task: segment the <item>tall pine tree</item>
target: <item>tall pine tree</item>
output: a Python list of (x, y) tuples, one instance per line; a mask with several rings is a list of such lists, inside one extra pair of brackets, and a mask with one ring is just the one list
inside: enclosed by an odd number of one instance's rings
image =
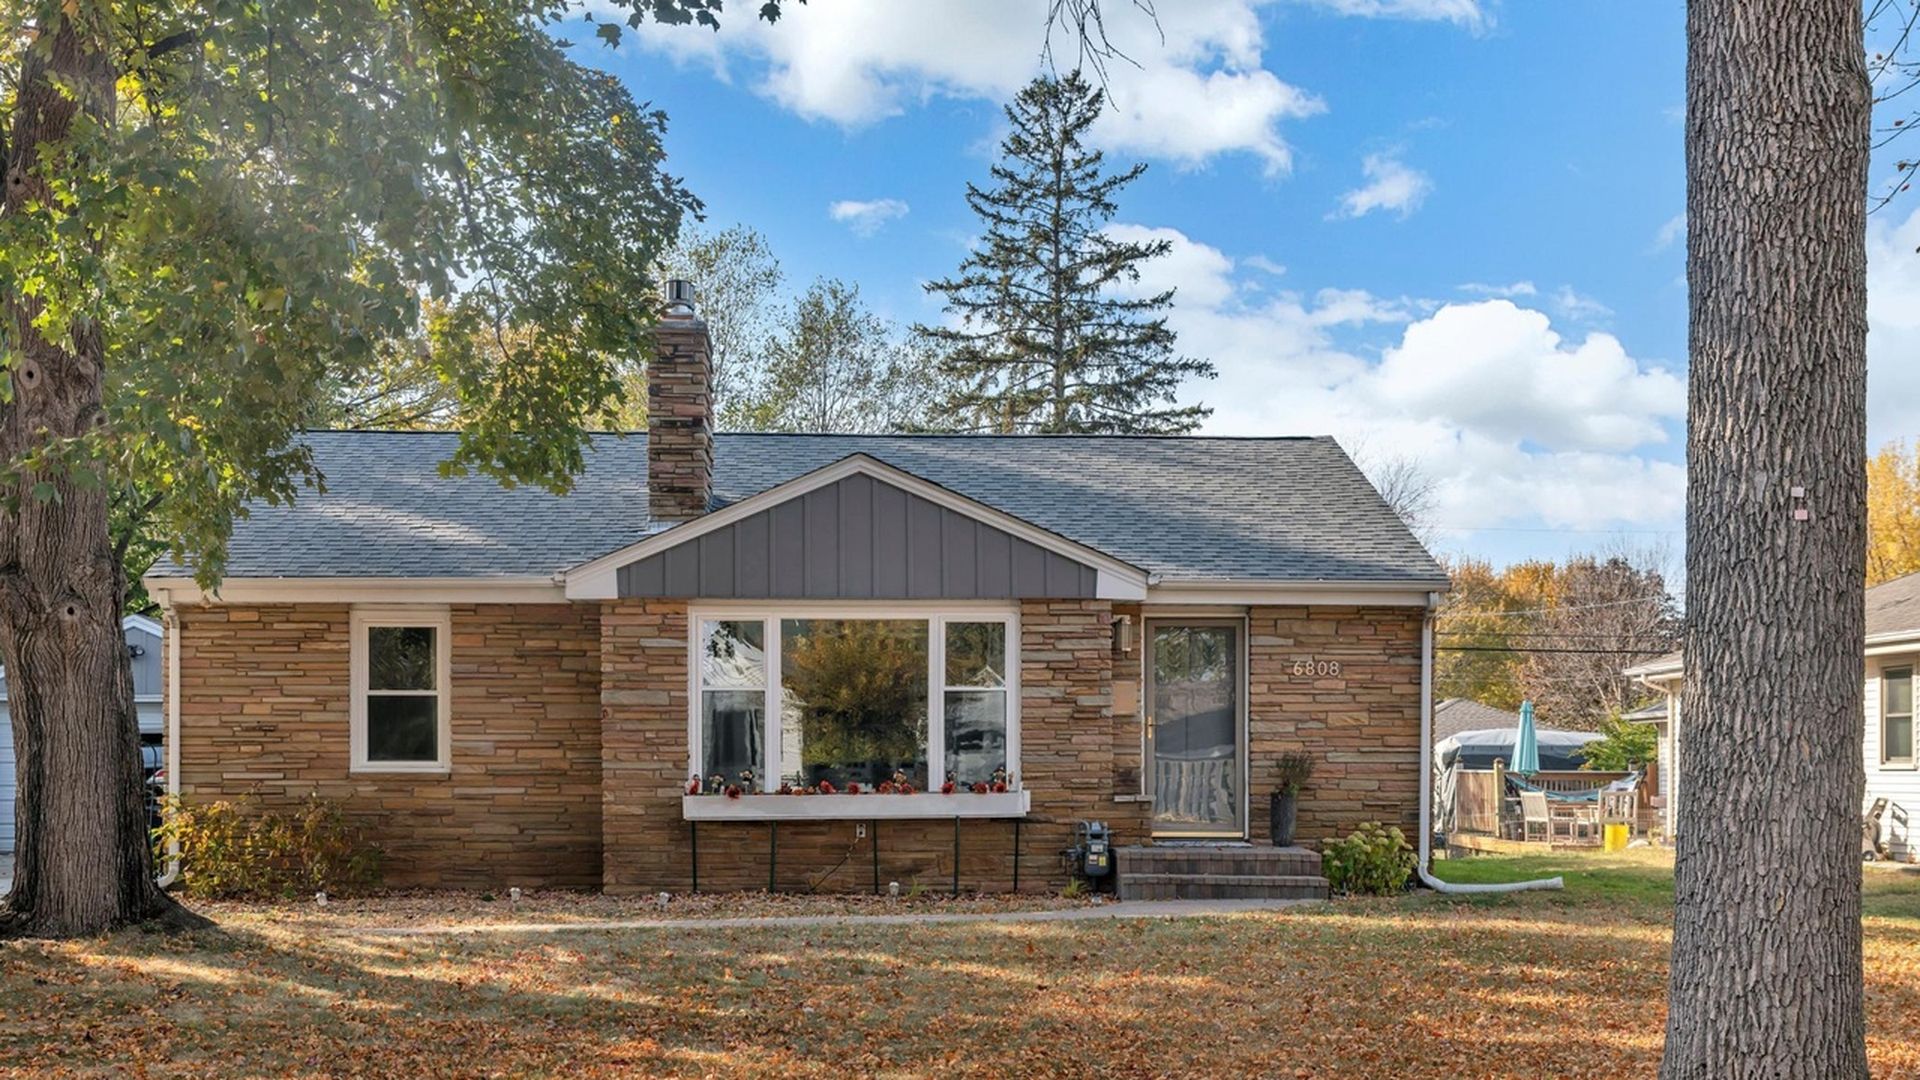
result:
[(987, 190), (969, 182), (966, 201), (986, 226), (982, 242), (954, 276), (927, 284), (927, 290), (943, 294), (957, 325), (917, 328), (942, 349), (944, 372), (955, 386), (942, 411), (945, 422), (960, 429), (1012, 433), (1179, 433), (1193, 430), (1212, 410), (1200, 405), (1177, 406), (1175, 394), (1185, 378), (1214, 376), (1212, 363), (1179, 355), (1165, 317), (1175, 290), (1140, 296), (1134, 288), (1142, 264), (1169, 252), (1169, 241), (1127, 242), (1102, 231), (1115, 213), (1114, 195), (1144, 172), (1144, 163), (1116, 173), (1105, 172), (1102, 152), (1082, 145), (1103, 107), (1103, 93), (1078, 73), (1035, 78), (1005, 111), (1011, 126)]

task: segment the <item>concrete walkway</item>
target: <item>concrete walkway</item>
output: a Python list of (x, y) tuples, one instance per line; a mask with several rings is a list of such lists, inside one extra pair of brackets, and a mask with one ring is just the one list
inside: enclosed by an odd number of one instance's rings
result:
[(336, 936), (412, 937), (419, 936), (545, 934), (639, 930), (678, 930), (841, 927), (1036, 922), (1075, 922), (1118, 919), (1195, 918), (1275, 911), (1323, 903), (1317, 900), (1221, 900), (1130, 901), (1067, 909), (981, 913), (904, 913), (896, 914), (604, 920), (598, 921), (452, 924), (387, 927), (338, 928), (325, 931)]

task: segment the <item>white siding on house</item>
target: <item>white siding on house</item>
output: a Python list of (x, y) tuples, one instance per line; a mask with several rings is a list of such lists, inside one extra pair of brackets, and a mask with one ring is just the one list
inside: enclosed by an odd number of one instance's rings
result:
[(1913, 667), (1920, 671), (1920, 653), (1867, 657), (1864, 693), (1865, 733), (1864, 752), (1866, 779), (1865, 806), (1870, 807), (1875, 799), (1884, 798), (1890, 802), (1882, 821), (1882, 834), (1896, 860), (1911, 861), (1920, 853), (1920, 795), (1920, 770), (1905, 766), (1886, 766), (1881, 763), (1881, 672), (1887, 668)]
[(1673, 801), (1673, 792), (1677, 775), (1674, 769), (1673, 744), (1670, 721), (1659, 725), (1657, 747), (1657, 794), (1662, 798), (1661, 823), (1665, 838), (1669, 840), (1674, 836)]
[[(159, 623), (137, 616), (129, 616), (122, 622), (128, 645), (140, 654), (131, 657), (139, 729), (142, 733), (161, 734), (164, 726), (160, 693), (161, 673), (160, 669), (161, 643)], [(7, 710), (4, 678), (0, 676), (0, 853), (9, 853), (15, 850), (17, 771), (10, 715)]]

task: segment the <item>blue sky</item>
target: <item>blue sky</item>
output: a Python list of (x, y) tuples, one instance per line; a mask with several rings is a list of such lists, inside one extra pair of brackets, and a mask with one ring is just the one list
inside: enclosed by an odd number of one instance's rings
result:
[[(1214, 359), (1222, 376), (1182, 394), (1217, 407), (1209, 434), (1335, 434), (1372, 464), (1412, 458), (1438, 482), (1436, 548), (1494, 558), (1555, 557), (1617, 541), (1681, 543), (1685, 343), (1682, 4), (1448, 0), (1161, 0), (1159, 29), (1119, 0), (1109, 0), (1112, 35), (1140, 64), (1110, 67), (1113, 106), (1096, 135), (1117, 166), (1144, 159), (1149, 172), (1124, 194), (1115, 228), (1176, 243), (1147, 284), (1179, 286), (1173, 320), (1185, 350)], [(1002, 128), (1000, 104), (1038, 69), (1045, 0), (813, 0), (770, 28), (735, 4), (719, 30), (650, 27), (612, 53), (583, 43), (582, 58), (608, 68), (669, 115), (669, 164), (706, 203), (709, 227), (745, 223), (767, 234), (795, 288), (818, 274), (856, 281), (875, 308), (902, 322), (940, 318), (919, 283), (952, 270), (977, 230), (961, 199), (964, 181), (981, 178)], [(1899, 204), (1874, 220), (1873, 440), (1920, 434), (1920, 258), (1920, 213)]]

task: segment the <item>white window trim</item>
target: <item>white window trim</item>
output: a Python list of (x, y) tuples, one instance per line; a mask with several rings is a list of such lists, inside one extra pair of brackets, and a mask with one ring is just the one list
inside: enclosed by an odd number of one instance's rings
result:
[[(1896, 770), (1914, 770), (1920, 767), (1920, 753), (1912, 753), (1904, 758), (1890, 758), (1887, 753), (1887, 731), (1889, 715), (1886, 686), (1890, 676), (1905, 675), (1911, 683), (1916, 671), (1914, 665), (1900, 665), (1883, 668), (1880, 673), (1879, 702), (1880, 715), (1878, 756), (1880, 765), (1883, 769)], [(1920, 750), (1920, 747), (1914, 747), (1915, 736), (1920, 734), (1914, 727), (1915, 715), (1911, 710), (1907, 714), (1893, 714), (1907, 717), (1910, 732), (1909, 745), (1911, 750)]]
[[(945, 781), (945, 625), (950, 622), (1002, 622), (1006, 627), (1005, 684), (1009, 789), (1016, 792), (1021, 788), (1020, 689), (1020, 645), (1018, 609), (1002, 604), (969, 605), (944, 602), (937, 605), (856, 604), (796, 601), (784, 603), (716, 604), (691, 607), (688, 614), (688, 756), (685, 777), (703, 776), (704, 750), (701, 738), (703, 623), (709, 621), (762, 621), (767, 673), (763, 759), (758, 775), (762, 787), (779, 785), (781, 658), (780, 620), (789, 618), (897, 620), (921, 621), (928, 624), (928, 791), (937, 794)], [(886, 806), (875, 796), (876, 809)]]
[[(451, 610), (444, 606), (384, 607), (354, 608), (350, 618), (350, 714), (351, 772), (358, 774), (447, 774), (450, 770), (451, 730)], [(367, 700), (370, 678), (368, 630), (377, 627), (432, 627), (435, 631), (435, 680), (438, 709), (437, 754), (436, 761), (410, 762), (369, 761), (367, 755)]]

